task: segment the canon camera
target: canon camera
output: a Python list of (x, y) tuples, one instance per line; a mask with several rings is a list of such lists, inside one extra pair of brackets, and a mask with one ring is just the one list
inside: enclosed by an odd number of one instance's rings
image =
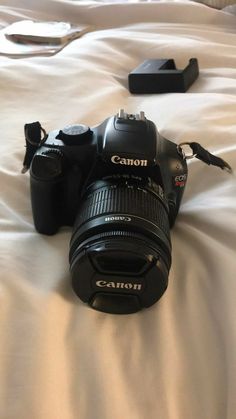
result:
[[(50, 235), (55, 234), (61, 226), (74, 226), (70, 243), (69, 260), (73, 289), (80, 299), (95, 309), (105, 312), (123, 314), (132, 313), (155, 303), (164, 293), (168, 284), (168, 276), (171, 264), (171, 251), (170, 228), (174, 225), (179, 209), (187, 178), (187, 166), (186, 161), (175, 143), (166, 139), (159, 134), (154, 123), (146, 118), (143, 111), (136, 115), (125, 113), (123, 109), (116, 115), (108, 118), (94, 129), (82, 124), (69, 126), (46, 134), (39, 123), (26, 124), (25, 128), (28, 153), (31, 153), (30, 175), (32, 210), (36, 230), (40, 233)], [(41, 131), (45, 134), (41, 140)]]

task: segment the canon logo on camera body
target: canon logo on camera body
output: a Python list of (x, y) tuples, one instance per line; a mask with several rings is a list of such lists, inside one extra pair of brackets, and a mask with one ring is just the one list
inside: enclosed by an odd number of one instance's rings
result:
[(98, 280), (100, 281), (96, 281), (96, 285), (99, 287), (113, 288), (126, 289), (141, 290), (142, 288), (142, 284), (138, 283), (134, 283), (114, 282), (113, 281), (109, 282), (102, 280)]
[(125, 165), (136, 166), (146, 166), (148, 165), (148, 161), (143, 159), (143, 160), (127, 158), (124, 158), (117, 155), (113, 155), (111, 158), (112, 163), (117, 164)]

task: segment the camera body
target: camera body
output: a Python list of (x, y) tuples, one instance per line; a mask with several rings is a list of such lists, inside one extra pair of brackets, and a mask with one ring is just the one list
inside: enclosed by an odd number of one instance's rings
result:
[(169, 222), (173, 227), (178, 212), (187, 177), (187, 166), (186, 162), (177, 150), (176, 144), (162, 137), (157, 131), (154, 123), (146, 119), (143, 114), (134, 116), (122, 112), (118, 115), (108, 118), (101, 124), (91, 129), (84, 125), (76, 125), (67, 127), (62, 130), (51, 131), (47, 136), (45, 143), (37, 150), (32, 161), (30, 173), (31, 179), (31, 198), (34, 221), (36, 229), (39, 233), (50, 235), (56, 233), (59, 228), (64, 225), (73, 226), (83, 192), (94, 180), (116, 175), (129, 174), (134, 177), (148, 178), (162, 187), (164, 198), (169, 208)]
[(82, 300), (88, 302), (93, 308), (103, 311), (115, 313), (129, 313), (151, 305), (162, 295), (167, 286), (171, 259), (170, 255), (171, 249), (169, 230), (174, 224), (178, 213), (187, 178), (187, 164), (175, 143), (166, 139), (159, 134), (154, 123), (146, 118), (143, 111), (139, 115), (127, 114), (122, 110), (116, 115), (108, 118), (99, 125), (91, 129), (84, 125), (74, 125), (50, 132), (35, 153), (30, 168), (31, 199), (34, 222), (37, 232), (49, 235), (55, 234), (62, 225), (75, 226), (71, 241), (70, 258), (73, 288)]

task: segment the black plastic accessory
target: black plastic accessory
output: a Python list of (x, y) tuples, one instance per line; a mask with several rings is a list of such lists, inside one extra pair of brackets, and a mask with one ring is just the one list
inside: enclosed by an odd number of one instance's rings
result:
[(177, 69), (175, 63), (174, 59), (150, 59), (146, 60), (131, 72), (128, 77), (129, 91), (132, 93), (140, 94), (163, 93), (186, 92), (197, 78), (199, 74), (198, 62), (196, 58), (191, 58), (188, 65), (182, 70)]
[(154, 123), (146, 118), (144, 112), (133, 115), (120, 110), (118, 114), (108, 118), (99, 125), (91, 129), (83, 124), (75, 125), (50, 132), (43, 136), (40, 123), (27, 124), (25, 128), (26, 140), (26, 156), (24, 162), (26, 169), (30, 163), (31, 202), (35, 226), (38, 232), (44, 234), (55, 234), (62, 225), (74, 225), (70, 246), (69, 258), (72, 286), (79, 298), (97, 310), (119, 314), (132, 313), (154, 304), (164, 293), (168, 285), (168, 275), (171, 264), (171, 249), (170, 230), (176, 219), (187, 179), (187, 164), (182, 155), (178, 152), (176, 144), (162, 137), (158, 132)]
[[(79, 298), (96, 310), (119, 314), (132, 313), (154, 304), (164, 293), (168, 285), (168, 275), (171, 264), (171, 243), (170, 230), (176, 220), (188, 175), (187, 159), (196, 157), (207, 163), (231, 170), (230, 166), (220, 158), (212, 155), (197, 143), (182, 143), (178, 145), (160, 135), (154, 123), (146, 118), (144, 112), (134, 115), (120, 110), (118, 114), (108, 118), (99, 125), (91, 129), (83, 124), (75, 125), (46, 133), (38, 122), (25, 125), (26, 151), (24, 162), (25, 171), (30, 166), (31, 201), (35, 227), (38, 232), (46, 235), (55, 234), (62, 225), (74, 225), (70, 246), (69, 258), (72, 286)], [(190, 145), (191, 153), (185, 151)]]

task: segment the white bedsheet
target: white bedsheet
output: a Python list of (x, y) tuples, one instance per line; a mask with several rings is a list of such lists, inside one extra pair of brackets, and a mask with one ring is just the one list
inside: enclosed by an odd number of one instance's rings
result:
[[(76, 297), (71, 289), (68, 267), (68, 247), (72, 231), (64, 227), (56, 236), (48, 237), (35, 233), (32, 219), (29, 189), (29, 175), (20, 174), (24, 153), (23, 125), (27, 122), (39, 120), (47, 131), (80, 122), (93, 126), (123, 108), (131, 114), (143, 110), (148, 118), (155, 122), (161, 134), (178, 143), (185, 141), (198, 141), (212, 152), (226, 160), (236, 171), (236, 17), (193, 2), (175, 2), (116, 4), (83, 3), (75, 1), (44, 0), (40, 2), (1, 0), (0, 21), (2, 27), (19, 19), (32, 18), (94, 24), (96, 30), (73, 42), (55, 56), (15, 59), (0, 57), (0, 95), (1, 101), (0, 124), (1, 133), (0, 150), (0, 419), (235, 419), (236, 415), (236, 261), (236, 177), (195, 159), (190, 162), (188, 182), (179, 215), (172, 233), (173, 259), (167, 291), (159, 302), (148, 309), (132, 315), (110, 315), (94, 311)], [(191, 57), (199, 58), (200, 77), (185, 94), (131, 95), (127, 88), (127, 74), (146, 58), (174, 58), (178, 68), (184, 68)]]

